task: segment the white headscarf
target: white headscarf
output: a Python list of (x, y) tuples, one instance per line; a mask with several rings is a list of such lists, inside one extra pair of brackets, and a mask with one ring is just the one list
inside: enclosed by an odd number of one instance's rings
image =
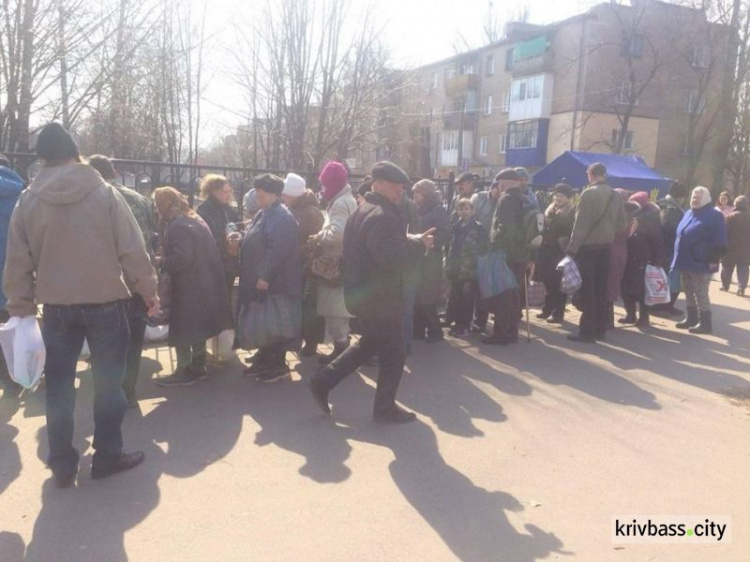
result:
[[(698, 186), (693, 189), (690, 205), (692, 209), (699, 209), (711, 204), (712, 200), (710, 191), (706, 187)], [(693, 199), (696, 195), (700, 196), (698, 204), (694, 204)]]

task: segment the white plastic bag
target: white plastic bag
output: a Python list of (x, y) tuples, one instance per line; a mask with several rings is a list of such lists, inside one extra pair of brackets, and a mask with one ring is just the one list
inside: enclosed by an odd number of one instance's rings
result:
[(209, 341), (209, 352), (220, 362), (226, 361), (234, 357), (235, 353), (232, 348), (235, 337), (235, 331), (230, 329), (222, 332), (217, 336), (213, 338)]
[(556, 268), (558, 270), (562, 272), (562, 277), (560, 290), (568, 296), (572, 295), (579, 290), (582, 284), (582, 279), (577, 265), (574, 259), (569, 256), (565, 256), (559, 263)]
[(669, 280), (667, 275), (663, 268), (655, 266), (647, 265), (645, 272), (645, 305), (650, 306), (661, 304), (668, 304), (671, 300), (669, 284)]
[(0, 345), (4, 354), (9, 373), (12, 379), (25, 388), (33, 390), (39, 384), (44, 368), (46, 352), (39, 325), (35, 316), (25, 316), (23, 317), (13, 317), (6, 323), (0, 326)]
[(159, 342), (167, 340), (169, 332), (169, 326), (167, 325), (152, 326), (148, 325), (145, 331), (144, 340), (147, 342)]

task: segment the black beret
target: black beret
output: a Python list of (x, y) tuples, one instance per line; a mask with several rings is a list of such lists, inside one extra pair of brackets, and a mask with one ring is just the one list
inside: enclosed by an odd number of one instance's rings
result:
[(478, 175), (468, 172), (463, 172), (457, 177), (456, 177), (455, 181), (456, 183), (460, 183), (466, 181), (475, 181), (480, 179)]
[(553, 189), (553, 193), (560, 193), (564, 195), (569, 198), (573, 198), (573, 188), (569, 185), (565, 183), (557, 183)]
[(384, 180), (395, 184), (406, 185), (410, 185), (411, 181), (407, 173), (394, 163), (387, 161), (381, 161), (374, 165), (370, 174), (373, 180)]
[(515, 169), (511, 168), (506, 168), (500, 172), (496, 175), (494, 181), (506, 180), (510, 180), (519, 181), (524, 179)]
[(47, 160), (65, 160), (77, 158), (79, 154), (76, 144), (70, 134), (59, 124), (54, 122), (45, 126), (39, 134), (36, 145), (36, 152), (38, 157)]
[(264, 173), (255, 177), (254, 182), (254, 188), (280, 196), (284, 188), (284, 180), (274, 174)]

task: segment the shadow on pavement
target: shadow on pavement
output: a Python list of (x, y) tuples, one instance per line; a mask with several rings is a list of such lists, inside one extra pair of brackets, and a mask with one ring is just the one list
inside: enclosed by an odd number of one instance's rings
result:
[[(10, 424), (11, 419), (19, 409), (19, 404), (18, 400), (9, 398), (0, 399), (0, 494), (8, 488), (8, 487), (20, 474), (22, 466), (18, 445), (15, 440), (19, 432), (17, 428)], [(0, 547), (0, 552), (4, 551)]]

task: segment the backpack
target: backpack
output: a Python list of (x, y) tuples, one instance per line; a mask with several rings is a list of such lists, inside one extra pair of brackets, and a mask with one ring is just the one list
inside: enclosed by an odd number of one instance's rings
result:
[(545, 222), (544, 215), (539, 208), (528, 203), (524, 203), (523, 212), (523, 223), (525, 235), (525, 249), (534, 251), (538, 250), (542, 242), (542, 234)]

